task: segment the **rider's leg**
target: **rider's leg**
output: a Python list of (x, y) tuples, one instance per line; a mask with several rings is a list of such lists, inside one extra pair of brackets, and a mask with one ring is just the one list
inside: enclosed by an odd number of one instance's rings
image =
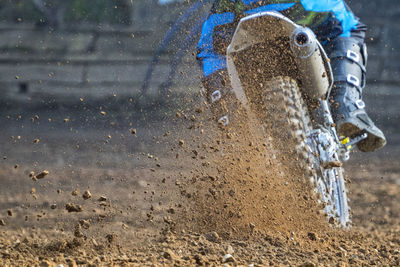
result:
[(374, 124), (365, 111), (365, 105), (362, 99), (362, 91), (365, 85), (366, 73), (365, 68), (367, 61), (367, 53), (365, 44), (358, 38), (350, 37), (338, 37), (330, 41), (327, 51), (331, 61), (332, 69), (335, 82), (332, 88), (331, 95), (331, 109), (337, 128), (339, 135), (349, 137), (359, 134), (363, 131), (368, 132), (368, 138), (358, 143), (358, 148), (364, 152), (377, 150), (386, 144), (386, 140), (384, 135), (380, 129)]

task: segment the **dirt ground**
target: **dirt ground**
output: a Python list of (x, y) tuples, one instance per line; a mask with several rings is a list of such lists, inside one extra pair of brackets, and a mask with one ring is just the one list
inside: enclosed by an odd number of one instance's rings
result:
[(92, 111), (89, 121), (79, 113), (59, 114), (42, 112), (21, 115), (17, 112), (6, 113), (2, 119), (0, 178), (0, 266), (372, 266), (400, 266), (400, 170), (397, 153), (379, 152), (367, 156), (357, 153), (352, 161), (346, 164), (353, 226), (350, 230), (342, 230), (329, 224), (317, 205), (315, 197), (293, 167), (284, 166), (266, 143), (246, 128), (234, 131), (220, 131), (209, 119), (210, 115), (204, 104), (193, 108), (174, 110), (163, 118), (152, 121), (127, 117), (104, 110)]

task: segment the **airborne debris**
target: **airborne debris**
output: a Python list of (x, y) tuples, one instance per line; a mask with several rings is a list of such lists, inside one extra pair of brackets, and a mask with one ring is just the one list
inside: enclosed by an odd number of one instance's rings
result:
[(83, 210), (81, 205), (79, 205), (72, 203), (67, 203), (66, 206), (66, 210), (69, 212), (82, 212), (82, 210)]
[(88, 190), (87, 190), (83, 193), (82, 197), (86, 200), (91, 198), (92, 196), (90, 191)]
[(37, 179), (42, 179), (48, 175), (49, 173), (49, 171), (47, 170), (45, 170), (43, 171), (34, 177)]
[(98, 200), (99, 201), (107, 201), (107, 197), (103, 196), (100, 196)]
[(316, 241), (317, 240), (317, 236), (316, 233), (312, 232), (309, 232), (308, 235), (309, 239), (313, 241)]
[(79, 221), (79, 224), (83, 227), (81, 228), (88, 229), (89, 229), (90, 225), (90, 222), (87, 220), (82, 219), (82, 220)]

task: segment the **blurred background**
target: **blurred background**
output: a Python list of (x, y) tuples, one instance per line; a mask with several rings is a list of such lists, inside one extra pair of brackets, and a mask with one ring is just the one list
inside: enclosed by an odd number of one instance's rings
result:
[[(0, 85), (2, 92), (2, 107), (7, 111), (16, 104), (29, 103), (25, 108), (40, 108), (43, 102), (63, 106), (85, 97), (89, 102), (109, 97), (124, 98), (137, 96), (144, 80), (146, 69), (168, 30), (170, 30), (175, 21), (191, 3), (181, 1), (151, 0), (142, 1), (118, 0), (61, 1), (57, 0), (1, 0), (0, 5), (0, 30), (1, 38)], [(145, 91), (145, 95), (155, 95), (159, 85), (164, 82), (170, 69), (169, 65), (180, 46), (201, 12), (201, 8), (188, 16), (184, 23), (173, 29), (161, 52), (155, 73), (152, 77), (150, 89)], [(196, 79), (185, 79), (184, 87), (196, 84)], [(186, 90), (181, 83), (174, 92)], [(189, 47), (193, 50), (196, 41), (195, 35)]]
[[(85, 144), (91, 141), (103, 141), (104, 136), (117, 134), (130, 128), (148, 127), (151, 120), (155, 125), (171, 115), (175, 117), (176, 109), (192, 108), (188, 100), (198, 96), (200, 72), (194, 56), (197, 39), (204, 15), (209, 7), (208, 2), (152, 0), (75, 0), (71, 1), (53, 0), (1, 0), (0, 5), (0, 119), (2, 126), (2, 154), (10, 156), (10, 150), (19, 159), (44, 160), (58, 158), (60, 162), (73, 164), (82, 163), (75, 151), (59, 153), (59, 139), (73, 148), (79, 140)], [(34, 138), (48, 141), (45, 146), (54, 147), (53, 154), (38, 148), (25, 151), (24, 145), (31, 146)], [(145, 139), (135, 143), (130, 140), (126, 144), (135, 151), (144, 150)], [(116, 155), (113, 165), (121, 157)], [(152, 61), (154, 67), (148, 72)], [(84, 157), (88, 161), (94, 157)]]
[[(194, 55), (201, 23), (210, 5), (209, 1), (123, 0), (0, 0), (0, 132), (0, 153), (4, 158), (2, 167), (25, 164), (25, 174), (33, 167), (39, 169), (52, 165), (61, 168), (93, 165), (102, 168), (126, 168), (138, 165), (133, 153), (160, 153), (160, 147), (154, 146), (154, 137), (172, 129), (179, 135), (181, 125), (171, 122), (174, 128), (165, 127), (165, 122), (179, 114), (192, 111), (194, 106), (204, 101), (199, 97), (200, 83), (200, 71)], [(400, 151), (399, 116), (400, 90), (400, 2), (396, 0), (353, 0), (348, 2), (357, 16), (368, 26), (367, 42), (369, 52), (368, 81), (364, 96), (369, 114), (387, 136), (388, 145), (378, 152), (366, 154), (354, 153), (352, 159), (346, 168), (353, 181), (350, 189), (355, 191), (356, 201), (353, 210), (374, 213), (374, 204), (391, 201), (393, 208), (383, 210), (381, 214), (396, 214), (398, 197), (389, 195), (386, 189), (378, 189), (383, 180), (388, 188), (400, 185), (399, 169)], [(141, 138), (124, 138), (130, 135), (129, 129), (135, 129)], [(371, 186), (368, 191), (356, 191), (367, 181)], [(147, 72), (151, 62), (156, 63), (153, 72)]]
[[(0, 0), (0, 109), (2, 121), (7, 115), (26, 113), (30, 115), (40, 111), (77, 111), (81, 109), (80, 100), (84, 99), (86, 104), (103, 105), (115, 112), (121, 112), (125, 105), (121, 104), (127, 99), (131, 99), (130, 109), (152, 108), (155, 103), (164, 102), (173, 93), (175, 102), (188, 94), (197, 93), (199, 88), (199, 69), (193, 55), (203, 17), (210, 5), (208, 1), (199, 2), (192, 0), (90, 0), (86, 1), (78, 0), (65, 1), (59, 0)], [(354, 11), (369, 28), (367, 40), (369, 51), (368, 74), (368, 86), (365, 90), (365, 100), (371, 115), (385, 131), (389, 140), (387, 151), (398, 153), (399, 136), (396, 132), (399, 117), (397, 105), (399, 101), (399, 76), (400, 66), (399, 41), (400, 31), (399, 18), (400, 6), (397, 0), (368, 1), (366, 0), (348, 1)], [(151, 77), (147, 74), (149, 82), (143, 86), (148, 66), (153, 59), (157, 61)], [(179, 19), (184, 22), (173, 25)], [(187, 13), (189, 6), (194, 10)], [(174, 82), (173, 90), (170, 81)], [(153, 57), (157, 51), (159, 56)]]

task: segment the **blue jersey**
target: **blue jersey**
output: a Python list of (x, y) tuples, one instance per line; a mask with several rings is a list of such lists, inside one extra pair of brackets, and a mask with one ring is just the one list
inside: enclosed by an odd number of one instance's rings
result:
[(343, 37), (356, 37), (362, 45), (366, 28), (352, 12), (343, 0), (236, 0), (216, 0), (213, 5), (210, 13), (202, 29), (202, 34), (197, 46), (198, 50), (197, 58), (202, 61), (204, 75), (206, 76), (218, 70), (226, 68), (225, 50), (232, 37), (237, 24), (242, 17), (264, 11), (277, 11), (300, 25), (306, 26), (312, 29), (321, 43), (324, 44), (338, 36)]

